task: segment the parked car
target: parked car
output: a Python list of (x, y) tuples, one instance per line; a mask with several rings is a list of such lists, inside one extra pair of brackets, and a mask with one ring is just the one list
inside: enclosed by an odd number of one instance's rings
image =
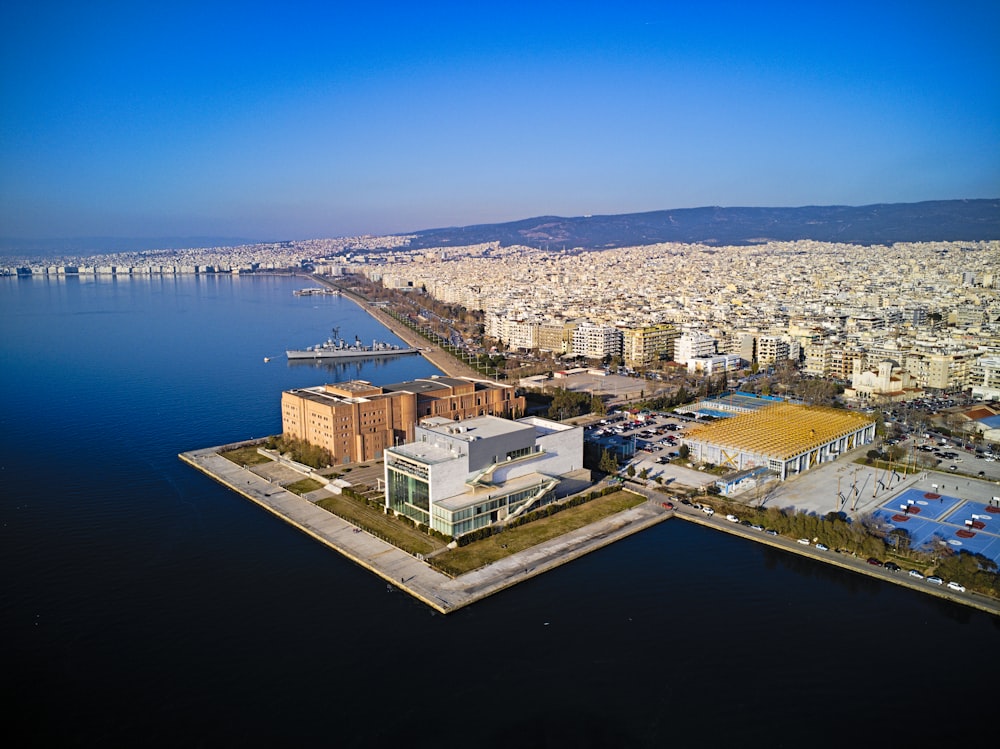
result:
[(714, 508), (708, 507), (707, 506), (702, 508), (703, 511), (706, 515), (711, 516), (715, 514)]
[(739, 518), (736, 516), (732, 514), (727, 514), (726, 516), (726, 520), (735, 523), (739, 523)]
[(764, 527), (758, 524), (754, 524), (750, 526), (750, 527), (755, 530), (760, 531), (764, 531)]
[(947, 586), (949, 589), (964, 593), (966, 590), (965, 586), (953, 581), (947, 582)]
[(801, 538), (797, 540), (799, 544), (806, 545), (806, 546), (810, 545), (810, 543), (809, 539), (805, 538)]
[(778, 536), (778, 532), (776, 530), (772, 529), (767, 529), (766, 531), (765, 529), (765, 534), (771, 536)]
[(815, 546), (817, 550), (824, 551), (828, 551), (829, 547), (821, 543), (816, 543)]
[(883, 562), (873, 557), (869, 557), (867, 560), (867, 563), (874, 566), (883, 567)]
[(908, 571), (909, 576), (919, 579), (923, 579), (924, 575), (917, 570), (913, 569)]
[(935, 575), (926, 578), (926, 582), (934, 584), (939, 585), (943, 584), (943, 579)]
[(884, 568), (890, 571), (896, 572), (901, 569), (899, 565), (890, 561), (884, 562)]

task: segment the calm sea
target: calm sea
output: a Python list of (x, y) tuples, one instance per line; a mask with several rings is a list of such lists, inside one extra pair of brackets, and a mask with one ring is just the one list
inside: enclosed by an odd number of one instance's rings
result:
[(382, 385), (436, 372), (421, 357), (359, 363), (336, 370), (284, 361), (283, 350), (322, 341), (336, 325), (344, 336), (396, 340), (353, 303), (336, 298), (292, 296), (304, 281), (283, 277), (158, 277), (126, 280), (0, 278), (0, 393), (0, 570), (5, 735), (29, 737), (22, 745), (92, 746), (575, 747), (744, 746), (868, 746), (899, 741), (947, 741), (995, 734), (994, 694), (999, 664), (998, 619), (675, 520), (666, 523), (450, 616), (436, 614), (179, 462), (180, 451), (279, 432), (281, 390), (357, 377)]

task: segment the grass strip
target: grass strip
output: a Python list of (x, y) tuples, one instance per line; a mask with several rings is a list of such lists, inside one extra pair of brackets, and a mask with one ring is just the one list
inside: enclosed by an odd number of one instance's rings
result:
[(273, 461), (270, 457), (259, 453), (257, 445), (250, 445), (219, 453), (223, 457), (240, 466), (249, 465), (257, 465)]
[(324, 486), (324, 484), (316, 479), (309, 478), (305, 478), (283, 487), (284, 488), (300, 496), (316, 490)]
[(386, 515), (379, 509), (371, 507), (355, 499), (340, 494), (316, 501), (316, 505), (350, 522), (377, 537), (411, 554), (426, 554), (446, 546), (444, 542), (419, 531), (405, 522)]
[(646, 501), (644, 497), (628, 492), (620, 491), (533, 521), (458, 548), (449, 550), (434, 557), (428, 562), (448, 575), (457, 576), (481, 567), (513, 554), (641, 504)]

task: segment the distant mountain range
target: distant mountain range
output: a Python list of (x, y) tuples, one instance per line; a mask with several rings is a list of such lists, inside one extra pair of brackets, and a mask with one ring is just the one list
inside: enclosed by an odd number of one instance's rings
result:
[[(743, 245), (807, 239), (865, 245), (912, 241), (967, 241), (1000, 239), (1000, 199), (972, 199), (860, 206), (811, 206), (787, 208), (711, 207), (666, 210), (629, 214), (570, 217), (543, 216), (504, 223), (430, 229), (396, 235), (411, 237), (409, 248), (455, 247), (498, 241), (503, 245), (526, 245), (545, 249), (590, 250), (666, 242), (714, 245)], [(0, 237), (0, 255), (35, 254), (41, 256), (101, 254), (112, 252), (246, 246), (263, 243), (262, 239), (210, 236), (152, 238), (90, 237), (27, 240)]]
[(974, 199), (860, 206), (811, 206), (788, 208), (705, 207), (629, 214), (574, 217), (544, 216), (505, 223), (433, 229), (415, 232), (409, 246), (415, 248), (459, 246), (498, 241), (504, 246), (516, 244), (549, 249), (599, 249), (667, 242), (715, 245), (745, 245), (776, 241), (812, 240), (866, 245), (924, 241), (966, 241), (1000, 239), (1000, 199)]

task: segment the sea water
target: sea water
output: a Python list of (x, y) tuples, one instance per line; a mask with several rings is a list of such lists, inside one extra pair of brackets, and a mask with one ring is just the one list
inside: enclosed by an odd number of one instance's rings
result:
[(177, 460), (180, 452), (279, 432), (281, 390), (349, 379), (388, 384), (438, 372), (419, 356), (327, 366), (286, 362), (282, 352), (323, 341), (336, 325), (342, 337), (399, 341), (356, 304), (338, 297), (295, 297), (304, 280), (277, 276), (157, 276), (140, 278), (0, 279), (0, 393), (0, 549), (6, 733), (62, 746), (374, 746), (591, 747), (867, 745), (901, 738), (916, 714), (926, 734), (957, 739), (990, 735), (989, 706), (997, 668), (997, 618), (687, 523), (671, 520), (446, 617), (441, 616)]

